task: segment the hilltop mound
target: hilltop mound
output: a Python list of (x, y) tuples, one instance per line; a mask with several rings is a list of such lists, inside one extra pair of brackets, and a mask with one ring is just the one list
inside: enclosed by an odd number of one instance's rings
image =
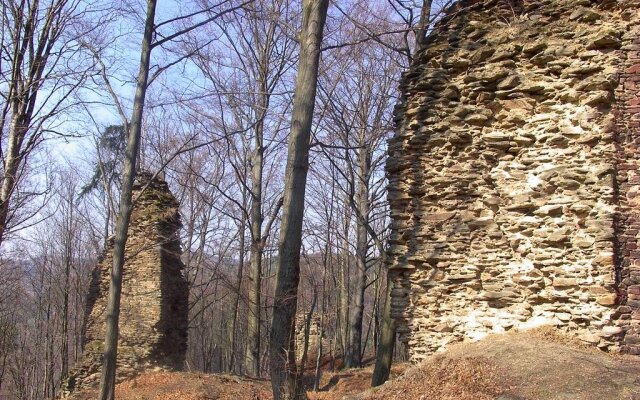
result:
[(563, 399), (580, 400), (622, 399), (640, 400), (640, 360), (631, 356), (614, 356), (571, 340), (549, 329), (490, 336), (481, 342), (455, 345), (445, 352), (431, 357), (419, 365), (408, 369), (401, 377), (378, 388), (348, 398), (352, 399), (453, 400), (481, 400), (485, 399), (516, 400), (559, 400)]

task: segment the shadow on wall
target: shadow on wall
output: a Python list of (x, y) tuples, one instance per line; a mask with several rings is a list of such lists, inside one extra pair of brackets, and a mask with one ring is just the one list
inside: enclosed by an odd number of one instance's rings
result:
[(171, 218), (163, 221), (157, 227), (163, 246), (160, 247), (161, 271), (161, 284), (160, 317), (155, 329), (160, 332), (160, 340), (154, 348), (153, 353), (157, 363), (177, 370), (183, 369), (187, 350), (188, 320), (188, 308), (189, 290), (187, 280), (183, 274), (184, 268), (181, 258), (182, 251), (179, 236), (181, 226), (180, 217), (177, 210)]

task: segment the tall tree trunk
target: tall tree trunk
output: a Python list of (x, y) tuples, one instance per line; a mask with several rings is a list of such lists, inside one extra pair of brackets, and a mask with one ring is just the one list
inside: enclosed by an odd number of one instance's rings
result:
[(260, 359), (261, 325), (261, 298), (262, 264), (262, 251), (258, 248), (262, 244), (252, 241), (251, 262), (250, 286), (249, 293), (247, 337), (248, 341), (246, 358), (247, 366), (247, 373), (252, 376), (260, 376)]
[(119, 210), (116, 221), (113, 260), (107, 305), (107, 310), (104, 358), (99, 391), (99, 400), (113, 400), (115, 387), (118, 334), (118, 329), (125, 247), (128, 234), (128, 228), (132, 207), (132, 190), (136, 172), (137, 158), (139, 152), (144, 105), (148, 84), (149, 70), (155, 19), (156, 0), (147, 0), (147, 10), (144, 33), (141, 48), (140, 66), (136, 84), (136, 90), (125, 155)]
[(321, 374), (321, 363), (323, 355), (323, 343), (326, 306), (326, 290), (327, 272), (329, 265), (331, 254), (330, 240), (331, 240), (330, 230), (327, 228), (327, 240), (325, 245), (325, 249), (323, 257), (323, 264), (322, 287), (321, 295), (320, 318), (317, 345), (317, 350), (315, 368), (313, 390), (317, 392), (319, 389)]
[[(340, 327), (340, 340), (341, 354), (343, 358), (344, 365), (344, 359), (349, 347), (349, 320), (351, 300), (350, 295), (351, 260), (349, 248), (350, 232), (349, 232), (351, 215), (349, 206), (345, 205), (343, 232), (343, 243), (340, 274), (341, 281), (340, 290), (340, 306), (341, 314), (339, 315)], [(350, 203), (348, 198), (345, 200), (346, 204)]]
[[(67, 377), (69, 364), (69, 335), (68, 331), (69, 321), (69, 296), (71, 253), (71, 243), (70, 230), (64, 233), (68, 236), (64, 239), (65, 245), (64, 244), (65, 257), (64, 255), (65, 272), (63, 294), (62, 326), (61, 355), (61, 378)], [(70, 208), (69, 212), (72, 212)]]
[(355, 201), (357, 209), (356, 228), (356, 255), (355, 290), (353, 309), (349, 319), (349, 346), (345, 358), (345, 362), (344, 366), (347, 368), (355, 368), (361, 366), (363, 320), (364, 310), (364, 297), (366, 288), (366, 284), (368, 243), (368, 233), (367, 229), (369, 212), (369, 191), (370, 159), (368, 148), (364, 146), (359, 149), (358, 156), (358, 172), (356, 176), (357, 193)]
[(283, 211), (277, 266), (278, 267), (275, 291), (269, 353), (270, 357), (270, 368), (274, 400), (286, 400), (305, 397), (297, 373), (294, 346), (295, 320), (300, 269), (300, 254), (306, 183), (309, 161), (309, 145), (317, 85), (320, 49), (329, 0), (303, 0), (302, 9), (302, 30), (300, 36), (300, 54), (293, 108), (291, 131), (289, 139), (287, 165), (285, 179)]
[(237, 344), (236, 329), (239, 311), (240, 301), (242, 286), (242, 279), (244, 267), (245, 230), (245, 219), (243, 218), (239, 231), (240, 231), (240, 237), (239, 244), (240, 252), (238, 268), (236, 280), (237, 284), (234, 302), (234, 307), (231, 325), (229, 335), (230, 333), (231, 353), (229, 370), (233, 373), (238, 367), (239, 362), (237, 362)]
[(252, 200), (250, 212), (251, 239), (252, 239), (250, 251), (251, 266), (249, 295), (248, 330), (248, 342), (246, 358), (248, 375), (260, 376), (261, 309), (262, 258), (264, 247), (262, 229), (263, 220), (262, 205), (262, 189), (264, 152), (263, 141), (264, 114), (267, 105), (265, 84), (260, 83), (262, 93), (260, 105), (263, 114), (257, 122), (255, 132), (255, 147), (252, 159), (252, 179), (251, 196)]
[(61, 345), (61, 378), (63, 379), (67, 376), (69, 367), (69, 308), (71, 269), (71, 265), (73, 261), (73, 240), (75, 233), (73, 223), (74, 217), (73, 190), (70, 191), (65, 199), (66, 212), (63, 218), (63, 236), (62, 241), (63, 261), (65, 270), (64, 273), (63, 299)]

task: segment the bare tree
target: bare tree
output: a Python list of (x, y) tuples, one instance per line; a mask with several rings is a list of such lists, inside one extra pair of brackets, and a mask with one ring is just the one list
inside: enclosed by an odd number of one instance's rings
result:
[[(244, 59), (244, 73), (249, 94), (248, 113), (253, 139), (253, 144), (245, 143), (245, 147), (250, 151), (249, 162), (251, 186), (246, 188), (249, 194), (250, 204), (248, 223), (251, 241), (250, 248), (250, 262), (247, 334), (246, 368), (249, 375), (260, 376), (262, 264), (264, 248), (274, 222), (282, 203), (278, 200), (265, 226), (263, 184), (265, 160), (265, 152), (269, 146), (265, 145), (267, 119), (274, 90), (279, 86), (290, 61), (287, 49), (291, 46), (290, 41), (281, 29), (277, 18), (285, 9), (286, 1), (280, 0), (275, 2), (257, 1), (248, 9), (244, 27), (236, 33), (240, 39), (237, 45), (233, 47), (239, 59)], [(233, 103), (240, 104), (239, 99), (234, 99)], [(278, 130), (276, 125), (276, 132), (270, 132), (275, 137)]]
[(309, 164), (309, 153), (310, 139), (317, 85), (320, 51), (329, 0), (303, 0), (302, 9), (303, 16), (300, 37), (300, 54), (293, 109), (291, 131), (289, 140), (281, 232), (278, 251), (277, 276), (269, 350), (272, 387), (275, 400), (299, 398), (303, 396), (299, 375), (296, 368), (294, 345), (295, 319), (300, 268), (300, 255), (304, 209), (306, 181)]
[(37, 214), (39, 207), (34, 211), (27, 209), (28, 202), (37, 196), (38, 190), (19, 191), (20, 184), (32, 172), (27, 165), (35, 156), (35, 152), (46, 139), (61, 134), (50, 124), (60, 113), (73, 105), (74, 101), (72, 96), (84, 82), (92, 66), (83, 62), (78, 38), (92, 30), (89, 24), (82, 24), (81, 20), (90, 13), (88, 6), (79, 0), (19, 1), (6, 0), (0, 3), (2, 10), (0, 61), (0, 145), (2, 161), (2, 173), (0, 177), (0, 246), (10, 230), (24, 223)]
[[(232, 192), (222, 191), (239, 208), (240, 216), (234, 217), (239, 225), (246, 225), (249, 233), (249, 264), (246, 328), (247, 344), (244, 356), (246, 371), (249, 375), (257, 376), (261, 375), (261, 344), (263, 340), (263, 255), (281, 206), (279, 188), (270, 183), (271, 179), (281, 166), (277, 157), (282, 150), (281, 142), (286, 128), (286, 121), (282, 114), (288, 111), (290, 101), (284, 79), (292, 63), (294, 42), (288, 35), (287, 21), (289, 0), (270, 1), (257, 0), (237, 15), (235, 19), (217, 24), (225, 39), (222, 43), (199, 50), (193, 60), (216, 93), (209, 94), (219, 105), (222, 114), (229, 118), (226, 122), (224, 117), (212, 122), (224, 132), (231, 130), (243, 131), (241, 135), (226, 135), (227, 152), (219, 154), (221, 161), (229, 166), (240, 189)], [(237, 350), (236, 341), (233, 337), (238, 320), (234, 317), (231, 324), (232, 350)], [(243, 258), (238, 273), (237, 282), (242, 282)], [(228, 65), (241, 65), (238, 69), (220, 68), (219, 64)], [(243, 242), (246, 236), (242, 235), (238, 238)]]
[(132, 191), (140, 142), (142, 118), (149, 75), (150, 60), (154, 30), (156, 0), (148, 0), (144, 33), (141, 46), (140, 68), (136, 82), (136, 91), (132, 115), (130, 123), (124, 165), (118, 215), (116, 220), (113, 259), (106, 312), (107, 316), (104, 359), (100, 385), (99, 400), (113, 400), (115, 396), (115, 385), (119, 314), (125, 246), (128, 234), (128, 228), (132, 207)]
[[(214, 20), (246, 5), (249, 1), (240, 4), (214, 13), (203, 20), (154, 40), (156, 29), (171, 22), (181, 20), (186, 17), (177, 17), (155, 25), (156, 0), (147, 0), (147, 4), (144, 31), (141, 45), (139, 71), (136, 80), (136, 88), (133, 106), (132, 115), (128, 124), (128, 135), (126, 148), (118, 213), (116, 220), (112, 267), (106, 311), (106, 327), (103, 369), (101, 377), (99, 399), (104, 400), (113, 400), (115, 388), (119, 314), (125, 246), (128, 234), (128, 228), (132, 207), (132, 190), (136, 172), (136, 167), (139, 154), (143, 115), (146, 95), (149, 83), (174, 63), (158, 68), (150, 79), (151, 52), (153, 48), (157, 48)], [(212, 12), (214, 8), (207, 8), (190, 16)]]
[[(392, 131), (391, 111), (397, 95), (397, 81), (400, 71), (397, 53), (374, 41), (367, 41), (328, 51), (327, 57), (331, 60), (323, 73), (320, 96), (322, 100), (322, 128), (318, 134), (316, 140), (323, 156), (323, 161), (331, 166), (328, 171), (335, 181), (344, 198), (345, 209), (343, 227), (343, 278), (340, 286), (341, 300), (341, 341), (344, 348), (344, 366), (348, 368), (359, 367), (367, 343), (363, 334), (365, 306), (365, 291), (370, 285), (378, 283), (381, 257), (384, 253), (384, 233), (386, 229), (387, 208), (384, 199), (386, 182), (383, 170), (386, 140)], [(341, 40), (349, 42), (354, 34), (350, 26), (342, 26), (341, 31)], [(368, 25), (376, 21), (364, 20), (360, 22)], [(355, 241), (352, 252), (349, 244)]]
[(89, 231), (82, 213), (83, 207), (75, 202), (77, 194), (78, 180), (70, 168), (58, 172), (51, 200), (46, 207), (46, 212), (52, 216), (40, 224), (40, 229), (25, 231), (22, 239), (10, 254), (13, 261), (3, 260), (3, 292), (0, 296), (0, 373), (2, 377), (2, 396), (30, 400), (55, 397), (60, 379), (66, 374), (66, 370), (80, 352), (80, 336), (89, 272), (93, 263), (92, 248), (88, 245)]

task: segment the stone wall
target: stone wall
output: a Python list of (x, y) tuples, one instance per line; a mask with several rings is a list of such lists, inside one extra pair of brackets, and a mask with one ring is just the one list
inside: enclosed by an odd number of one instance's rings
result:
[[(120, 381), (146, 370), (173, 370), (182, 368), (187, 348), (188, 305), (188, 288), (186, 279), (182, 274), (181, 248), (179, 239), (180, 219), (178, 211), (178, 203), (165, 182), (159, 179), (151, 180), (151, 174), (141, 172), (135, 182), (133, 194), (135, 201), (129, 227), (129, 235), (126, 246), (120, 314), (117, 376)], [(100, 378), (105, 331), (105, 314), (109, 284), (109, 276), (112, 262), (113, 240), (111, 240), (94, 272), (89, 294), (84, 335), (84, 351), (82, 359), (71, 373), (64, 386), (67, 393), (77, 389), (96, 386)]]
[(403, 97), (396, 110), (397, 134), (389, 141), (388, 177), (392, 224), (389, 253), (390, 278), (393, 283), (392, 314), (397, 322), (400, 340), (407, 342), (412, 360), (417, 361), (452, 342), (480, 339), (489, 333), (551, 324), (603, 349), (640, 354), (640, 249), (636, 249), (640, 218), (636, 203), (640, 201), (640, 128), (640, 66), (638, 62), (640, 1), (588, 0), (466, 0), (454, 5), (432, 33), (427, 49), (419, 54), (402, 81)]
[(629, 12), (635, 13), (634, 23), (624, 35), (621, 50), (621, 63), (619, 84), (615, 92), (616, 103), (615, 112), (617, 128), (617, 144), (616, 185), (619, 201), (616, 216), (616, 244), (617, 276), (619, 299), (617, 308), (612, 317), (618, 326), (625, 330), (624, 340), (620, 343), (622, 352), (640, 355), (640, 250), (638, 246), (640, 227), (640, 26), (638, 14), (640, 13), (640, 2), (636, 1), (628, 4)]
[[(315, 364), (315, 359), (318, 353), (318, 346), (321, 339), (321, 317), (316, 314), (311, 315), (311, 317), (305, 313), (297, 313), (295, 321), (295, 345), (296, 359), (299, 363), (303, 357), (305, 346), (305, 341), (307, 321), (310, 317), (309, 324), (307, 351), (307, 360), (312, 360)], [(323, 342), (323, 354), (326, 348)]]

